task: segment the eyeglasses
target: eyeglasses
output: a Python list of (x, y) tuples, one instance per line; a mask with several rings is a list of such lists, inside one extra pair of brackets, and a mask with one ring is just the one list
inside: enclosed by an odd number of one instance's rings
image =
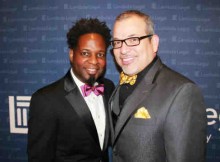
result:
[(126, 42), (124, 43), (128, 46), (136, 46), (140, 44), (140, 40), (151, 37), (152, 36), (154, 35), (151, 34), (149, 35), (148, 35), (140, 37), (132, 37), (122, 40), (115, 40), (111, 41), (111, 46), (112, 44), (113, 49), (117, 49), (122, 47), (123, 42)]

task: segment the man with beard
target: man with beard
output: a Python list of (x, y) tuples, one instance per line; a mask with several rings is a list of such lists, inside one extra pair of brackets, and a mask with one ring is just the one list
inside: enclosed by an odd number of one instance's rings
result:
[(97, 19), (80, 19), (72, 27), (67, 34), (67, 40), (69, 48), (69, 56), (71, 67), (65, 76), (59, 80), (35, 92), (32, 96), (30, 107), (28, 127), (29, 125), (28, 138), (28, 158), (29, 162), (75, 162), (79, 161), (86, 162), (93, 162), (108, 161), (109, 122), (106, 108), (108, 100), (114, 88), (113, 82), (103, 77), (106, 69), (106, 52), (110, 42), (110, 30), (104, 22), (101, 22)]

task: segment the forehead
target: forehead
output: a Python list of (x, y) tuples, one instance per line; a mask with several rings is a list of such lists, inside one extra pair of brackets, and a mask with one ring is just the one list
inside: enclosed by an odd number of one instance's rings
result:
[(146, 34), (146, 24), (143, 18), (142, 18), (138, 16), (132, 16), (116, 21), (114, 25), (113, 32), (113, 37), (118, 39), (122, 39), (126, 38), (130, 36), (143, 36), (141, 35)]
[(88, 33), (84, 34), (79, 37), (79, 41), (83, 41), (92, 40), (104, 41), (103, 37), (99, 34), (95, 33)]
[(91, 48), (95, 46), (100, 46), (105, 48), (106, 44), (105, 46), (105, 41), (103, 37), (99, 34), (95, 33), (86, 33), (88, 34), (84, 34), (80, 36), (78, 42), (78, 46), (91, 46)]

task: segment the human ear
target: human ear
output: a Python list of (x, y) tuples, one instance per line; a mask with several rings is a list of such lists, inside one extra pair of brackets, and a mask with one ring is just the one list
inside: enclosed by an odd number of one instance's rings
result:
[(151, 39), (152, 46), (153, 48), (153, 52), (156, 53), (157, 53), (159, 46), (159, 36), (157, 35), (153, 35)]
[(74, 51), (75, 50), (71, 49), (69, 51), (69, 57), (71, 64), (73, 60)]

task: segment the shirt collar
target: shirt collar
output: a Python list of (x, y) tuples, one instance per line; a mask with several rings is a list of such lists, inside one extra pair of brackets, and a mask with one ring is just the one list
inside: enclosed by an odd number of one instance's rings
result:
[(157, 56), (156, 56), (151, 63), (140, 72), (137, 74), (137, 80), (135, 84), (136, 84), (141, 81), (144, 76), (146, 75), (149, 70), (154, 64), (158, 58)]
[(71, 75), (77, 86), (80, 87), (86, 83), (81, 82), (76, 76), (73, 71), (71, 67), (70, 73), (71, 71)]

